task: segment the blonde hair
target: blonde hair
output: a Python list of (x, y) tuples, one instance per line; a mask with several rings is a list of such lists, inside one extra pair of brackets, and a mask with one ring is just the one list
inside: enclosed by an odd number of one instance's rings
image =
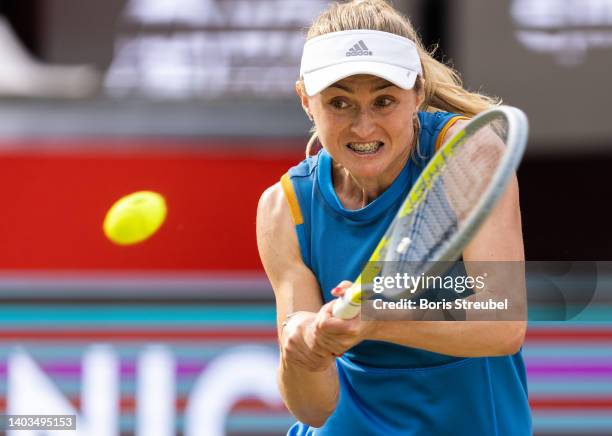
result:
[[(345, 3), (334, 3), (317, 17), (309, 29), (307, 39), (333, 32), (362, 29), (382, 31), (395, 34), (412, 40), (416, 44), (422, 66), (424, 83), (419, 79), (415, 87), (416, 92), (424, 91), (424, 101), (420, 109), (424, 111), (443, 111), (457, 113), (471, 117), (501, 102), (499, 99), (468, 91), (463, 87), (461, 78), (455, 70), (435, 59), (432, 53), (425, 49), (409, 19), (401, 14), (384, 0), (353, 0)], [(311, 149), (317, 138), (317, 131), (313, 126), (312, 135), (306, 147), (306, 157), (310, 155)], [(303, 80), (298, 83), (303, 88)]]

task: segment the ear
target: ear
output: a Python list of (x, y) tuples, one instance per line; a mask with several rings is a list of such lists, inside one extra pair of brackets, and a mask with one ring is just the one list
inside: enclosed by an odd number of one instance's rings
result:
[(308, 117), (312, 122), (312, 114), (310, 108), (310, 103), (308, 95), (307, 95), (302, 81), (296, 81), (295, 88), (296, 92), (300, 99), (303, 109)]

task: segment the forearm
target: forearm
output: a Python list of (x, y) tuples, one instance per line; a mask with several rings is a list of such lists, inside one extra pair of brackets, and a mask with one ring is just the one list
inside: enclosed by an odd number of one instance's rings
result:
[(278, 377), (281, 394), (287, 407), (298, 420), (315, 427), (321, 427), (335, 409), (339, 390), (337, 371), (333, 362), (326, 370), (318, 372), (309, 371), (293, 364), (287, 363), (281, 358)]
[[(523, 262), (473, 262), (465, 263), (471, 277), (482, 276), (487, 277), (485, 288), (478, 292), (463, 299), (464, 303), (473, 304), (465, 309), (451, 309), (447, 312), (435, 309), (413, 311), (413, 318), (409, 320), (387, 320), (369, 321), (375, 323), (370, 327), (365, 327), (368, 339), (380, 340), (448, 355), (466, 357), (490, 356), (515, 354), (522, 346), (526, 329), (527, 310), (524, 266)], [(488, 302), (505, 303), (503, 307), (494, 310), (478, 308), (472, 305)], [(460, 321), (443, 321), (448, 314)]]
[(526, 325), (525, 321), (368, 321), (375, 324), (368, 328), (370, 332), (368, 339), (384, 341), (443, 354), (461, 357), (471, 357), (505, 355), (514, 354), (519, 350), (523, 342)]

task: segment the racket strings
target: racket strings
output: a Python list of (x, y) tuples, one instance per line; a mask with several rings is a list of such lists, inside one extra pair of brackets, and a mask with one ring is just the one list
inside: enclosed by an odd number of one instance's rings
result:
[[(424, 194), (424, 198), (412, 212), (397, 223), (399, 231), (395, 231), (385, 259), (396, 261), (383, 265), (383, 274), (406, 272), (417, 274), (426, 269), (424, 265), (433, 260), (446, 260), (439, 257), (463, 223), (477, 206), (484, 193), (490, 185), (493, 177), (504, 155), (507, 129), (503, 122), (497, 120), (496, 124), (490, 123), (467, 135), (454, 151), (445, 157), (445, 162), (438, 174), (430, 178), (430, 185)], [(397, 250), (401, 245), (402, 251)]]
[(465, 221), (477, 205), (479, 200), (489, 186), (504, 153), (505, 148), (504, 143), (505, 138), (499, 138), (499, 130), (486, 126), (471, 135), (466, 144), (450, 159), (442, 177), (445, 181), (444, 189), (450, 204), (457, 218), (458, 225)]
[[(447, 203), (443, 189), (437, 186), (443, 183), (442, 179), (438, 177), (433, 181), (432, 185), (424, 199), (411, 214), (397, 224), (402, 229), (394, 234), (402, 236), (400, 240), (395, 239), (391, 241), (388, 254), (385, 258), (394, 262), (385, 262), (382, 266), (382, 275), (391, 276), (397, 273), (414, 275), (418, 275), (426, 269), (425, 265), (433, 259), (433, 255), (445, 245), (445, 240), (456, 231), (456, 217)], [(404, 252), (398, 252), (397, 250), (401, 243), (406, 242), (406, 238), (410, 241)]]
[(445, 243), (446, 238), (455, 231), (456, 217), (451, 207), (449, 207), (445, 193), (441, 186), (443, 182), (442, 178), (437, 178), (432, 185), (428, 194), (415, 212), (414, 225), (409, 229), (411, 241), (413, 242), (405, 253), (400, 254), (399, 260), (402, 262), (412, 262), (419, 260), (426, 262), (430, 261), (432, 255), (439, 247)]

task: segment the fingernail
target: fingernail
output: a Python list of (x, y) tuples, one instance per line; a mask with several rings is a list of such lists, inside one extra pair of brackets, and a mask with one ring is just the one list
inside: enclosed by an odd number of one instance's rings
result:
[(335, 287), (332, 291), (332, 293), (337, 292), (343, 289), (339, 286), (337, 287)]

